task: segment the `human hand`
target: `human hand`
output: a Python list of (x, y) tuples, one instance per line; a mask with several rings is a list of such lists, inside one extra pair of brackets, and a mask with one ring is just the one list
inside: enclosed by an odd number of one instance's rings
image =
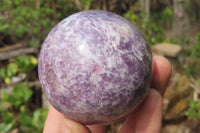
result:
[[(127, 116), (125, 121), (120, 130), (119, 133), (160, 133), (162, 124), (162, 98), (165, 92), (171, 73), (171, 66), (169, 62), (163, 57), (159, 56), (155, 56), (154, 58), (153, 56), (153, 75), (152, 79), (151, 88), (149, 92), (144, 100), (139, 106), (137, 109)], [(43, 133), (97, 133), (104, 133), (105, 131), (105, 126), (93, 125), (83, 125), (72, 120), (70, 120), (65, 117), (55, 109), (51, 107), (48, 114)]]

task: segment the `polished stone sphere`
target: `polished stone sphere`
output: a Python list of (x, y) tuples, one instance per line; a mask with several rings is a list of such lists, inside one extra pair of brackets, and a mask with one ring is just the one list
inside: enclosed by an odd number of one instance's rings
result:
[(130, 22), (124, 18), (116, 14), (110, 12), (93, 10), (88, 10), (74, 14), (66, 18), (55, 26), (46, 38), (41, 49), (39, 57), (39, 77), (43, 91), (47, 98), (54, 107), (65, 116), (68, 118), (83, 124), (109, 124), (122, 119), (128, 114), (133, 111), (136, 107), (144, 98), (149, 89), (152, 72), (152, 54), (148, 43), (140, 31)]

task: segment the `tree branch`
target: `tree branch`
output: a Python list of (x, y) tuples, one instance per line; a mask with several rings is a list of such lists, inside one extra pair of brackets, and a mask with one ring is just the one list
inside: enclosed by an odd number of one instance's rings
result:
[(11, 51), (4, 52), (0, 53), (0, 61), (9, 59), (10, 58), (18, 56), (24, 54), (38, 53), (38, 50), (33, 48), (22, 48), (24, 49), (19, 49)]

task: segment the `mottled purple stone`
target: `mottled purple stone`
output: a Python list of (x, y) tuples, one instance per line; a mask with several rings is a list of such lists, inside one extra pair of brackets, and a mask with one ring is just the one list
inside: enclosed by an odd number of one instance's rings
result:
[(53, 28), (44, 42), (40, 52), (39, 61), (39, 77), (44, 92), (47, 98), (56, 109), (67, 117), (83, 124), (108, 124), (122, 119), (129, 113), (135, 109), (136, 105), (141, 102), (148, 91), (152, 72), (152, 56), (149, 45), (142, 34), (132, 23), (120, 16), (110, 12), (92, 10), (77, 13), (70, 16), (63, 20)]

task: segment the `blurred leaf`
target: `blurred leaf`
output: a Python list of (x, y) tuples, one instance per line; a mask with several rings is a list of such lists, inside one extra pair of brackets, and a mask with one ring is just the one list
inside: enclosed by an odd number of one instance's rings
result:
[(128, 12), (124, 14), (124, 17), (134, 24), (136, 24), (139, 18), (138, 15), (135, 14), (133, 10), (129, 10)]
[(172, 10), (170, 8), (166, 8), (164, 9), (162, 14), (163, 14), (165, 18), (171, 18), (173, 14)]
[(190, 107), (194, 109), (196, 109), (200, 108), (199, 103), (196, 101), (195, 100), (191, 100), (190, 103)]
[(23, 105), (21, 106), (20, 107), (20, 112), (25, 112), (26, 111), (26, 107), (27, 106)]
[(11, 82), (10, 77), (9, 79), (7, 76), (4, 80), (4, 81), (8, 86)]
[[(56, 0), (55, 3), (55, 8), (52, 9), (52, 1), (50, 0), (28, 0), (28, 2), (25, 0), (15, 0), (17, 1), (9, 0), (1, 0), (0, 3), (0, 11), (2, 15), (0, 15), (0, 30), (4, 35), (8, 35), (13, 37), (16, 38), (22, 38), (25, 40), (27, 40), (28, 44), (29, 44), (33, 37), (37, 41), (36, 46), (32, 46), (34, 47), (38, 47), (43, 43), (41, 43), (47, 35), (48, 33), (53, 27), (57, 21), (57, 19), (51, 19), (53, 18), (57, 18), (60, 20), (64, 18), (73, 13), (75, 9), (73, 8), (74, 2), (73, 0)], [(93, 0), (85, 0), (87, 1), (82, 0), (85, 4), (85, 9), (89, 9)]]
[(7, 133), (11, 130), (13, 125), (11, 124), (13, 123), (4, 124), (6, 123), (0, 123), (0, 133)]
[(200, 32), (198, 32), (197, 35), (197, 39), (200, 44)]
[(19, 117), (19, 121), (21, 125), (20, 129), (24, 132), (34, 133), (35, 132), (42, 132), (46, 118), (47, 117), (48, 109), (42, 108), (41, 109), (37, 109), (35, 112), (34, 110), (33, 117), (31, 117), (27, 114), (24, 112), (20, 113)]
[(92, 5), (93, 1), (94, 0), (85, 0), (81, 2), (85, 5), (84, 10), (89, 10), (91, 5)]
[(33, 93), (33, 91), (26, 86), (27, 85), (20, 83), (22, 84), (19, 84), (16, 86), (15, 87), (12, 94), (14, 94), (18, 96), (17, 98), (18, 98), (22, 97), (23, 94), (23, 97), (24, 102), (27, 102), (31, 97)]
[(35, 39), (31, 39), (33, 40), (29, 41), (29, 46), (33, 48), (36, 48), (40, 46), (40, 44), (39, 40)]
[(0, 17), (0, 31), (4, 31), (7, 30), (8, 32), (9, 26), (9, 25), (6, 21), (5, 17), (1, 16)]
[(9, 99), (9, 94), (5, 92), (1, 92), (1, 100), (4, 101), (8, 101)]
[(1, 78), (5, 78), (6, 76), (6, 70), (4, 69), (0, 69), (0, 76)]
[(12, 76), (16, 74), (18, 71), (18, 67), (16, 63), (10, 63), (7, 68), (7, 71), (11, 71), (9, 72), (13, 75)]
[(29, 115), (24, 112), (23, 112), (19, 114), (18, 119), (20, 124), (21, 124), (20, 128), (21, 132), (34, 133), (38, 132), (36, 131), (35, 130), (32, 126), (32, 119)]
[(24, 103), (28, 102), (31, 97), (33, 93), (33, 91), (26, 86), (27, 85), (21, 83), (21, 84), (16, 85), (12, 92), (13, 93), (10, 93), (8, 101), (16, 108), (19, 108), (21, 104), (22, 105)]
[(38, 63), (38, 61), (36, 57), (32, 56), (30, 56), (30, 60), (32, 64), (36, 66)]
[(6, 110), (11, 107), (11, 104), (9, 102), (5, 101), (1, 101), (0, 104), (0, 111), (2, 111), (2, 112)]
[(187, 71), (188, 71), (189, 75), (193, 75), (193, 77), (196, 73), (197, 72), (195, 67), (194, 66), (190, 66)]
[(43, 108), (36, 110), (33, 115), (33, 124), (38, 130), (42, 130), (45, 122), (46, 120), (47, 115), (48, 113), (48, 109), (44, 108)]
[(185, 114), (188, 116), (195, 117), (199, 118), (200, 120), (200, 103), (198, 101), (192, 100), (190, 102), (190, 106), (188, 110), (187, 110)]
[(24, 73), (29, 72), (35, 68), (37, 66), (38, 62), (37, 58), (33, 56), (22, 55), (17, 57), (16, 57), (14, 61), (14, 62), (8, 64), (7, 68), (5, 69), (0, 69), (0, 77), (4, 79), (4, 81), (6, 84), (10, 84), (11, 81), (10, 81), (13, 76), (17, 76), (15, 75), (19, 73)]
[(9, 112), (11, 111), (5, 110), (7, 111), (1, 112), (2, 116), (3, 122), (9, 124), (7, 123), (12, 123), (13, 126), (15, 123), (15, 119), (13, 113)]
[(16, 6), (20, 5), (25, 1), (23, 0), (17, 0), (12, 2), (14, 3), (13, 4), (17, 5)]
[(23, 55), (19, 56), (15, 58), (15, 62), (20, 69), (22, 68), (28, 64), (29, 64), (29, 59), (27, 55)]
[(21, 55), (23, 56), (19, 56), (15, 58), (15, 63), (16, 63), (18, 67), (20, 72), (30, 72), (37, 64), (37, 59), (36, 58), (32, 56), (30, 57), (26, 55)]
[(24, 126), (31, 126), (32, 118), (29, 116), (24, 112), (20, 113), (18, 118), (21, 125), (22, 124)]
[(181, 42), (176, 38), (171, 38), (165, 41), (166, 42), (168, 43), (179, 44), (180, 46)]
[(8, 70), (7, 68), (6, 70), (6, 77), (10, 78), (14, 75), (12, 75), (12, 71)]

